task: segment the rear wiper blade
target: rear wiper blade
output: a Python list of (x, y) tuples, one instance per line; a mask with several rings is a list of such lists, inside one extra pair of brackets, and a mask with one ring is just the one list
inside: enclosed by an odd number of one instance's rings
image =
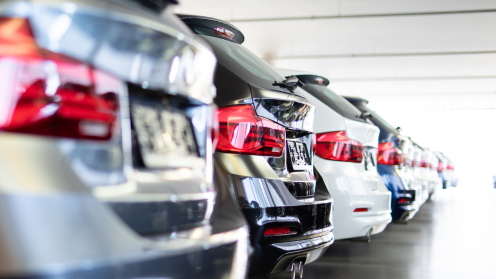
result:
[(274, 82), (273, 85), (276, 86), (276, 85), (287, 89), (291, 92), (293, 92), (298, 86), (300, 87), (304, 87), (304, 84), (295, 76), (293, 75), (289, 77), (281, 82)]
[(370, 112), (369, 112), (365, 110), (359, 115), (357, 115), (357, 118), (361, 118), (361, 119), (365, 120), (369, 119), (373, 117)]

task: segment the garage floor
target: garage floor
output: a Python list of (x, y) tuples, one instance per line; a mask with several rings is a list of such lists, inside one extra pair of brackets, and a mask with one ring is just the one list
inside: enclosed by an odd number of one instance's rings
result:
[(477, 191), (469, 189), (452, 188), (444, 190), (433, 200), (426, 203), (414, 218), (407, 225), (395, 224), (390, 224), (383, 233), (373, 236), (370, 243), (365, 243), (346, 241), (337, 241), (331, 246), (320, 260), (305, 266), (304, 278), (311, 279), (324, 278), (341, 279), (380, 279), (384, 278), (397, 279), (415, 278), (428, 279), (463, 279), (496, 278), (496, 189), (489, 189)]

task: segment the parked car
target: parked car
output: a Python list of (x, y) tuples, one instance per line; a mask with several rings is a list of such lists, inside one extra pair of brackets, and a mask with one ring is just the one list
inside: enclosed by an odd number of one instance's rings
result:
[(443, 189), (447, 189), (447, 188), (451, 187), (451, 182), (448, 173), (447, 167), (448, 163), (448, 159), (446, 158), (439, 152), (434, 151), (434, 155), (437, 157), (438, 161), (437, 170), (439, 177), (441, 177), (442, 181)]
[(416, 199), (417, 195), (416, 190), (410, 188), (407, 182), (402, 176), (402, 171), (405, 166), (405, 159), (402, 148), (407, 138), (401, 135), (399, 130), (388, 123), (375, 112), (371, 110), (367, 107), (368, 101), (362, 98), (356, 97), (350, 97), (344, 96), (344, 98), (353, 104), (361, 113), (361, 117), (369, 119), (380, 129), (377, 162), (377, 170), (383, 179), (386, 186), (392, 193), (392, 203), (391, 205), (393, 221), (406, 222), (412, 218), (418, 211), (420, 204)]
[(429, 185), (428, 181), (424, 179), (423, 174), (423, 173), (420, 167), (420, 163), (422, 160), (423, 149), (419, 145), (412, 141), (412, 144), (414, 148), (414, 158), (412, 162), (411, 163), (414, 174), (415, 180), (416, 180), (418, 184), (422, 185), (421, 196), (422, 204), (426, 202), (429, 198)]
[(454, 166), (454, 162), (441, 152), (439, 152), (441, 156), (442, 156), (447, 160), (446, 171), (445, 175), (449, 178), (451, 187), (456, 187), (458, 184), (458, 177), (455, 170)]
[[(248, 230), (227, 189), (220, 189), (217, 195), (212, 176), (213, 163), (211, 131), (216, 122), (212, 116), (215, 111), (213, 77), (216, 59), (209, 47), (201, 41), (174, 15), (145, 7), (138, 2), (101, 0), (95, 1), (0, 1), (0, 69), (1, 73), (0, 148), (0, 278), (245, 278), (249, 247)], [(165, 8), (165, 2), (154, 9)]]
[(302, 93), (299, 88), (303, 84), (295, 77), (285, 78), (270, 66), (243, 46), (244, 36), (236, 27), (220, 20), (201, 16), (187, 15), (178, 15), (188, 26), (210, 44), (218, 60), (215, 82), (218, 91), (215, 102), (219, 107), (217, 115), (219, 122), (219, 136), (215, 155), (216, 171), (221, 176), (226, 187), (230, 187), (239, 206), (246, 218), (250, 227), (251, 242), (254, 248), (249, 275), (256, 276), (286, 271), (291, 272), (291, 276), (302, 276), (303, 266), (316, 260), (334, 242), (332, 216), (332, 199), (322, 179), (313, 166), (313, 124), (315, 107)]
[(437, 169), (439, 160), (432, 151), (428, 148), (423, 147), (422, 158), (419, 165), (421, 175), (423, 180), (427, 182), (428, 185), (429, 199), (434, 195), (436, 191), (442, 189), (442, 178), (438, 174)]
[(423, 197), (423, 193), (425, 183), (422, 179), (418, 179), (415, 172), (415, 166), (412, 166), (412, 161), (414, 161), (415, 152), (413, 141), (408, 137), (401, 135), (397, 136), (401, 139), (401, 143), (399, 147), (400, 150), (404, 159), (404, 163), (401, 167), (397, 169), (401, 178), (405, 181), (408, 186), (409, 190), (414, 190), (415, 196), (414, 200), (411, 204), (419, 208), (427, 199)]
[(316, 155), (314, 163), (334, 200), (334, 233), (335, 239), (342, 239), (363, 237), (370, 242), (370, 235), (382, 232), (391, 221), (391, 193), (386, 187), (377, 171), (377, 151), (379, 132), (379, 128), (372, 124), (369, 119), (360, 118), (361, 112), (345, 99), (328, 88), (329, 82), (327, 78), (315, 74), (298, 71), (284, 70), (278, 71), (287, 77), (294, 75), (305, 84), (304, 89), (306, 98), (314, 104), (316, 108), (314, 131), (316, 135)]

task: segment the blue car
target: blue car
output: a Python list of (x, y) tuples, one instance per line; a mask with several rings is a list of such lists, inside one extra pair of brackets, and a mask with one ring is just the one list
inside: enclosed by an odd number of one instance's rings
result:
[(399, 130), (391, 125), (383, 119), (376, 113), (367, 107), (368, 101), (364, 99), (356, 97), (351, 97), (343, 96), (362, 112), (358, 117), (370, 119), (380, 129), (377, 162), (377, 171), (381, 176), (386, 186), (391, 192), (391, 198), (392, 220), (398, 222), (406, 222), (412, 218), (418, 212), (421, 202), (415, 200), (418, 195), (417, 190), (411, 188), (405, 176), (407, 172), (407, 168), (402, 150), (408, 139), (400, 134)]

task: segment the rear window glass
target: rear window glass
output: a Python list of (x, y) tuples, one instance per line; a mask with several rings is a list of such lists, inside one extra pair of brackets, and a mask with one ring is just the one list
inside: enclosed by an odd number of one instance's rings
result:
[(358, 117), (361, 113), (358, 109), (344, 98), (331, 90), (327, 86), (314, 84), (305, 83), (303, 89), (330, 107), (344, 117), (352, 120), (366, 122), (366, 121)]
[(217, 38), (209, 36), (203, 36), (204, 39), (208, 41), (217, 57), (219, 63), (241, 78), (250, 83), (261, 87), (290, 93), (287, 89), (272, 85), (275, 81), (279, 82), (286, 79), (268, 64), (243, 46), (225, 39)]
[(386, 134), (387, 133), (395, 135), (400, 135), (399, 131), (385, 120), (382, 118), (375, 112), (366, 107), (367, 106), (362, 103), (358, 104), (356, 104), (357, 108), (361, 111), (367, 111), (371, 114), (372, 118), (369, 119), (375, 124), (375, 125), (379, 127), (381, 131), (380, 134), (380, 140), (388, 138)]

